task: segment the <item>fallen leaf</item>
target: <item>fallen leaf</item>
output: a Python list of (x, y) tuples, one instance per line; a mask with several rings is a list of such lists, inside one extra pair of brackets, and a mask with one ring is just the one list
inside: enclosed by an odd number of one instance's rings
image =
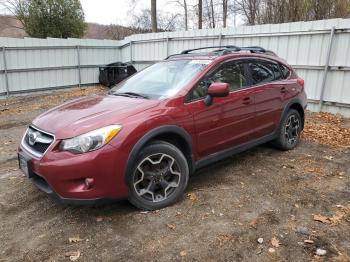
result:
[(64, 254), (66, 255), (64, 256), (69, 257), (70, 261), (74, 261), (78, 260), (81, 254), (81, 252), (79, 251), (71, 251)]
[(336, 224), (340, 223), (343, 219), (345, 219), (350, 216), (350, 207), (344, 207), (337, 211), (336, 211), (335, 215), (331, 216), (333, 217), (328, 217), (321, 215), (314, 215), (314, 220), (317, 221), (327, 224)]
[(192, 202), (197, 202), (198, 201), (198, 197), (197, 197), (196, 193), (192, 192), (190, 193), (188, 193), (187, 196)]
[(324, 156), (324, 159), (331, 160), (329, 161), (333, 160), (333, 156)]
[(274, 253), (275, 251), (275, 249), (273, 248), (269, 248), (268, 251), (270, 253)]
[(308, 240), (304, 240), (304, 243), (308, 244), (312, 244), (315, 242), (312, 240), (306, 239)]
[(257, 227), (258, 222), (258, 218), (254, 218), (249, 224), (250, 226), (256, 229)]
[(69, 243), (75, 243), (83, 241), (84, 240), (78, 237), (70, 237), (69, 239)]
[(280, 245), (280, 241), (275, 237), (274, 236), (271, 240), (271, 243), (273, 247), (279, 247)]
[(175, 230), (176, 226), (172, 224), (167, 224), (167, 227), (173, 230)]
[(316, 221), (321, 222), (327, 224), (331, 224), (332, 222), (329, 217), (328, 217), (321, 215), (314, 215), (313, 219)]
[(180, 257), (181, 255), (182, 257), (187, 255), (187, 252), (185, 251), (181, 251), (180, 253)]
[(224, 245), (225, 243), (230, 242), (235, 240), (235, 236), (231, 234), (221, 234), (216, 237), (218, 241), (220, 246)]
[(98, 222), (102, 222), (103, 220), (103, 218), (99, 216), (99, 217), (96, 218), (97, 223)]

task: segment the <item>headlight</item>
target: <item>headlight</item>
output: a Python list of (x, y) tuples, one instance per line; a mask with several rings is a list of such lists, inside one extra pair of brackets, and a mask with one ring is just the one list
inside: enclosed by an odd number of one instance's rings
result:
[(120, 125), (110, 125), (112, 126), (107, 126), (87, 133), (70, 139), (66, 139), (61, 142), (60, 149), (62, 151), (69, 151), (76, 154), (83, 153), (99, 149), (106, 144), (120, 131), (121, 127)]

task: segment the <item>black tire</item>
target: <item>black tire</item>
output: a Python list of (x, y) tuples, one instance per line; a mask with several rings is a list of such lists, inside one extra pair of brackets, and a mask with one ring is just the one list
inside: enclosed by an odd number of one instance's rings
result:
[[(278, 130), (278, 136), (276, 140), (275, 140), (273, 144), (282, 150), (290, 150), (294, 148), (299, 144), (300, 138), (300, 134), (302, 130), (303, 122), (302, 124), (302, 119), (298, 111), (294, 109), (290, 109), (284, 116), (280, 124), (280, 126)], [(298, 125), (297, 127), (295, 126), (293, 130), (289, 130), (288, 128), (292, 125), (291, 122), (294, 122), (294, 125)]]
[(167, 142), (161, 141), (154, 141), (141, 150), (134, 164), (131, 172), (127, 176), (127, 182), (129, 189), (129, 194), (128, 198), (131, 203), (139, 209), (150, 210), (160, 209), (173, 204), (182, 196), (187, 186), (189, 177), (189, 169), (187, 161), (182, 152), (175, 146)]

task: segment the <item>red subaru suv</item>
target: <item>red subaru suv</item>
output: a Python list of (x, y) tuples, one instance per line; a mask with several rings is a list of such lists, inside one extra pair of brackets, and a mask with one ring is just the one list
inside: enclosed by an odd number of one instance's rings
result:
[(151, 210), (168, 206), (180, 198), (186, 189), (190, 174), (201, 167), (252, 147), (270, 141), (283, 150), (289, 150), (297, 146), (304, 123), (304, 110), (306, 106), (306, 96), (304, 90), (304, 82), (286, 62), (279, 58), (272, 52), (259, 47), (248, 47), (223, 46), (219, 47), (208, 47), (206, 52), (200, 51), (204, 48), (183, 51), (149, 67), (118, 84), (108, 94), (81, 98), (56, 107), (38, 116), (27, 129), (20, 146), (18, 155), (20, 168), (41, 190), (67, 203), (94, 203), (99, 200), (128, 198), (136, 207), (147, 210)]

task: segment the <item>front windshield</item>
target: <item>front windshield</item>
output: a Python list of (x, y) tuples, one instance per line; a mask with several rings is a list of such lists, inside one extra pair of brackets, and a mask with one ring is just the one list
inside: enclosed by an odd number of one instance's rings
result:
[(168, 98), (173, 96), (189, 83), (204, 67), (212, 61), (210, 60), (174, 60), (172, 61), (166, 61), (154, 64), (133, 76), (111, 89), (111, 94), (117, 95), (128, 94), (137, 94), (148, 98), (157, 99)]

